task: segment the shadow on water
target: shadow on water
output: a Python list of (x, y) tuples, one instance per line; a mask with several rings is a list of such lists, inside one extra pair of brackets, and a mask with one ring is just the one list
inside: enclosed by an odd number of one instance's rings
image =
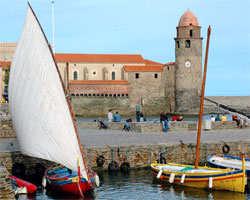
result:
[(20, 197), (19, 199), (24, 199), (49, 200), (47, 199), (54, 200), (64, 199), (67, 200), (78, 200), (82, 199), (86, 200), (103, 199), (116, 199), (123, 200), (127, 199), (144, 200), (151, 199), (149, 200), (171, 199), (207, 199), (211, 200), (228, 199), (235, 199), (239, 200), (244, 199), (250, 199), (250, 195), (249, 192), (244, 194), (240, 193), (224, 191), (221, 191), (198, 189), (180, 186), (174, 186), (164, 182), (157, 180), (151, 175), (150, 169), (144, 170), (133, 170), (128, 173), (116, 172), (99, 172), (100, 183), (100, 187), (96, 188), (93, 192), (86, 194), (84, 198), (67, 195), (64, 194), (54, 193), (48, 190), (43, 190), (40, 186), (36, 196), (29, 196), (25, 198)]

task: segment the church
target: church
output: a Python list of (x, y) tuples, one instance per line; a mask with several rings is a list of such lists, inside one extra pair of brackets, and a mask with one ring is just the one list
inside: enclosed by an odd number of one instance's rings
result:
[(142, 106), (142, 112), (146, 115), (158, 115), (162, 112), (185, 114), (197, 114), (198, 112), (201, 89), (202, 77), (202, 38), (200, 34), (201, 28), (195, 15), (189, 10), (182, 15), (176, 28), (177, 32), (173, 42), (175, 42), (175, 62), (171, 62), (163, 64), (149, 60), (138, 54), (78, 54), (56, 53), (55, 58), (63, 81), (71, 97), (75, 115), (92, 116), (101, 116), (106, 115), (109, 109), (117, 110), (122, 115), (134, 115), (135, 111), (135, 105), (139, 102)]
[(174, 38), (175, 46), (175, 62), (170, 62), (164, 64), (145, 59), (142, 55), (132, 54), (127, 55), (123, 54), (64, 54), (56, 53), (55, 57), (63, 80), (71, 95), (75, 113), (79, 115), (105, 115), (108, 109), (118, 110), (123, 115), (129, 115), (134, 114), (134, 106), (139, 102), (142, 106), (142, 111), (147, 115), (157, 115), (165, 110), (169, 113), (176, 113), (191, 114), (198, 113), (202, 79), (202, 38), (200, 35), (201, 28), (195, 15), (189, 9), (181, 17), (178, 24), (176, 38)]

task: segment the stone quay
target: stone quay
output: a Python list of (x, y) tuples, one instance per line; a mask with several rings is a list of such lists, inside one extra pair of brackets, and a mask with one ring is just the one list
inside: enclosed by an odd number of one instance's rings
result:
[[(108, 170), (109, 165), (112, 161), (116, 162), (118, 166), (125, 162), (129, 163), (131, 169), (135, 169), (149, 167), (152, 162), (159, 159), (161, 152), (167, 162), (174, 162), (188, 164), (194, 164), (196, 148), (197, 126), (197, 122), (170, 122), (170, 131), (164, 134), (160, 123), (131, 123), (132, 131), (122, 131), (123, 123), (108, 123), (109, 128), (99, 130), (98, 122), (82, 122), (77, 124), (80, 134), (80, 138), (89, 167), (95, 170)], [(230, 146), (230, 155), (238, 156), (242, 153), (245, 153), (248, 159), (250, 156), (250, 130), (248, 126), (242, 129), (237, 128), (236, 122), (230, 121), (225, 122), (213, 122), (208, 125), (204, 122), (201, 138), (200, 157), (200, 162), (205, 164), (207, 155), (214, 153), (217, 154), (222, 154), (222, 147), (226, 144)], [(35, 168), (37, 164), (42, 164), (45, 168), (56, 165), (56, 163), (23, 155), (20, 151), (17, 139), (13, 129), (11, 119), (1, 119), (0, 150), (0, 166), (4, 166), (11, 174), (13, 165), (22, 163), (25, 167), (25, 174), (35, 174)], [(97, 165), (98, 157), (102, 159), (101, 166)]]

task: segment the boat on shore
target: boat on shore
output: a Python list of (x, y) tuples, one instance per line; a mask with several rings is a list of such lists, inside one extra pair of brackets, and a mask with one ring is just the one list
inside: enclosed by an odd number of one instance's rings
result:
[(211, 30), (210, 25), (207, 32), (207, 40), (206, 53), (204, 67), (202, 86), (200, 105), (199, 119), (197, 135), (195, 165), (186, 165), (173, 163), (163, 164), (155, 162), (151, 165), (151, 170), (153, 175), (157, 178), (163, 181), (166, 181), (170, 183), (180, 185), (197, 188), (224, 190), (245, 193), (245, 158), (243, 154), (242, 159), (242, 167), (240, 170), (228, 169), (218, 169), (214, 168), (202, 167), (198, 166), (199, 161), (200, 141), (202, 121), (205, 86), (206, 79), (207, 63), (209, 44), (210, 34)]
[[(94, 189), (96, 181), (98, 182), (98, 175), (88, 168), (82, 147), (80, 142), (79, 135), (75, 122), (75, 118), (68, 95), (59, 72), (59, 69), (55, 60), (53, 52), (41, 26), (34, 12), (29, 3), (26, 18), (21, 36), (19, 42), (12, 60), (9, 85), (9, 106), (15, 132), (19, 143), (20, 149), (23, 154), (51, 161), (60, 165), (57, 168), (47, 170), (45, 176), (47, 178), (48, 186), (54, 190), (71, 194), (83, 196), (84, 193)], [(66, 168), (73, 173), (66, 173)], [(42, 181), (44, 186), (46, 181)]]

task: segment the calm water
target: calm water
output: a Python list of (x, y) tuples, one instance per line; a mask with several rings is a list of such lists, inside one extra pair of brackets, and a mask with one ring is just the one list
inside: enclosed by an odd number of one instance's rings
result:
[[(143, 200), (180, 199), (207, 199), (211, 200), (215, 199), (224, 199), (226, 200), (233, 199), (237, 200), (250, 199), (250, 194), (244, 194), (231, 192), (221, 191), (211, 191), (200, 189), (194, 189), (186, 187), (168, 185), (158, 181), (153, 178), (149, 170), (134, 170), (127, 174), (119, 172), (115, 173), (104, 172), (99, 174), (100, 180), (100, 187), (95, 189), (94, 192), (85, 196), (84, 200), (93, 200), (97, 199), (106, 200)], [(53, 200), (58, 199), (83, 199), (81, 198), (74, 198), (69, 196), (65, 196), (53, 195), (47, 191), (42, 191), (42, 190), (38, 192), (36, 197), (26, 197), (28, 196), (19, 197), (19, 199), (26, 199)]]

